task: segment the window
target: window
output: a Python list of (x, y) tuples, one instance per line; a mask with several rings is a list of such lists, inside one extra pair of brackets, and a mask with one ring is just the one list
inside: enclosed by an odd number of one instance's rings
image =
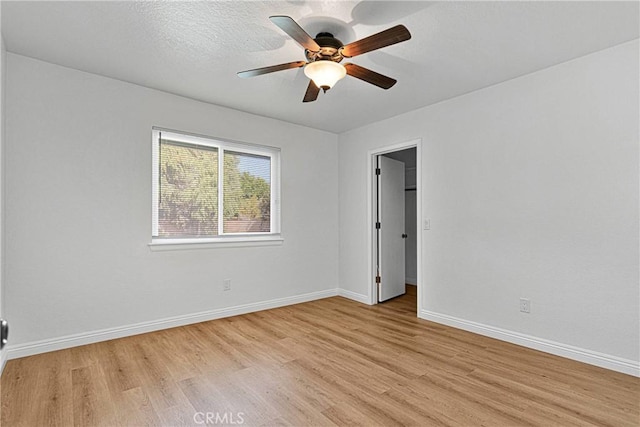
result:
[(153, 222), (152, 244), (256, 241), (279, 240), (279, 149), (238, 143), (162, 130), (153, 129)]

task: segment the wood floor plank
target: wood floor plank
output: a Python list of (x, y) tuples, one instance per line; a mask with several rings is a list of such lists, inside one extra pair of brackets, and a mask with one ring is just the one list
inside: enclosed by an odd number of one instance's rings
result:
[(134, 357), (142, 384), (142, 389), (149, 399), (155, 410), (159, 412), (177, 406), (186, 406), (188, 401), (178, 386), (170, 371), (160, 356), (162, 352), (162, 348), (157, 347), (147, 342), (142, 341), (134, 345)]
[(369, 424), (378, 425), (397, 425), (405, 423), (414, 424), (416, 421), (408, 416), (399, 408), (389, 412), (381, 404), (381, 398), (382, 394), (373, 389), (355, 384), (353, 377), (346, 377), (338, 372), (326, 368), (325, 366), (317, 367), (314, 362), (302, 359), (291, 362), (307, 371), (305, 374), (322, 387), (333, 391), (336, 397), (335, 402), (336, 405), (349, 406), (364, 412), (369, 420)]
[(372, 307), (337, 297), (176, 328), (8, 361), (0, 382), (0, 424), (10, 426), (122, 426), (137, 425), (184, 426), (202, 425), (205, 417), (229, 424), (242, 418), (242, 424), (260, 426), (408, 425), (459, 426), (640, 426), (640, 379), (416, 318), (416, 289), (409, 289), (406, 295)]
[(117, 394), (115, 405), (118, 419), (118, 424), (124, 426), (155, 426), (160, 425), (160, 419), (157, 412), (151, 403), (148, 394), (144, 391), (142, 387), (137, 387), (123, 391)]
[(112, 393), (122, 392), (140, 386), (140, 382), (138, 378), (138, 372), (131, 354), (132, 349), (128, 344), (135, 342), (129, 338), (120, 340), (113, 340), (100, 343), (96, 346), (99, 357), (100, 366), (103, 371), (109, 387)]
[(73, 399), (73, 425), (78, 426), (111, 425), (116, 424), (116, 415), (115, 408), (111, 399), (106, 380), (102, 372), (96, 364), (84, 367), (76, 368), (71, 371), (71, 375), (73, 387), (72, 395)]

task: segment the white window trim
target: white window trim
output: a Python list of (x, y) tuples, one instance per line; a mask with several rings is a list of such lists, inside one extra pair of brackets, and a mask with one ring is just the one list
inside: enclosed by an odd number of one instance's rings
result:
[[(284, 240), (280, 234), (280, 148), (243, 143), (205, 136), (186, 133), (157, 127), (152, 127), (152, 239), (148, 245), (152, 251), (253, 246), (266, 246), (281, 245)], [(218, 148), (219, 174), (219, 182), (222, 183), (224, 151), (231, 151), (269, 157), (271, 166), (271, 193), (270, 232), (254, 233), (236, 233), (224, 234), (223, 229), (223, 221), (221, 217), (218, 223), (218, 236), (195, 238), (165, 238), (155, 237), (158, 233), (159, 171), (158, 165), (159, 161), (160, 137), (161, 133), (170, 140), (192, 144)], [(219, 212), (223, 211), (222, 207), (224, 190), (220, 186)]]
[(259, 236), (254, 235), (250, 236), (224, 238), (219, 238), (215, 239), (211, 238), (191, 239), (186, 238), (180, 239), (165, 239), (155, 238), (148, 245), (152, 251), (163, 251), (184, 250), (201, 249), (218, 248), (247, 247), (270, 246), (278, 246), (283, 244), (284, 240), (281, 236), (277, 235)]

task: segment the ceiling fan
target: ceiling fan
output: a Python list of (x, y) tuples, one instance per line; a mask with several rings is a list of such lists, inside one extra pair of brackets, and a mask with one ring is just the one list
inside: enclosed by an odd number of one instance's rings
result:
[(246, 78), (289, 69), (304, 67), (305, 76), (311, 78), (302, 102), (310, 102), (316, 100), (321, 89), (326, 93), (337, 81), (348, 75), (359, 79), (384, 89), (389, 89), (395, 84), (396, 80), (352, 63), (339, 64), (345, 58), (349, 58), (404, 41), (409, 40), (412, 34), (402, 25), (398, 25), (360, 40), (344, 45), (329, 32), (319, 32), (314, 39), (289, 16), (271, 16), (269, 19), (304, 48), (307, 61), (298, 61), (260, 68), (238, 72), (239, 77)]

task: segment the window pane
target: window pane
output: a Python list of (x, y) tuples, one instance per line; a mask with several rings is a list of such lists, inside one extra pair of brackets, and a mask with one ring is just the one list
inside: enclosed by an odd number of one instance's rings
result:
[(237, 152), (224, 151), (224, 218), (223, 227), (224, 233), (245, 233), (270, 232), (271, 186), (271, 157), (246, 154)]
[(162, 139), (160, 143), (159, 164), (160, 177), (159, 181), (158, 237), (200, 237), (218, 235), (218, 150), (214, 148), (184, 144)]

